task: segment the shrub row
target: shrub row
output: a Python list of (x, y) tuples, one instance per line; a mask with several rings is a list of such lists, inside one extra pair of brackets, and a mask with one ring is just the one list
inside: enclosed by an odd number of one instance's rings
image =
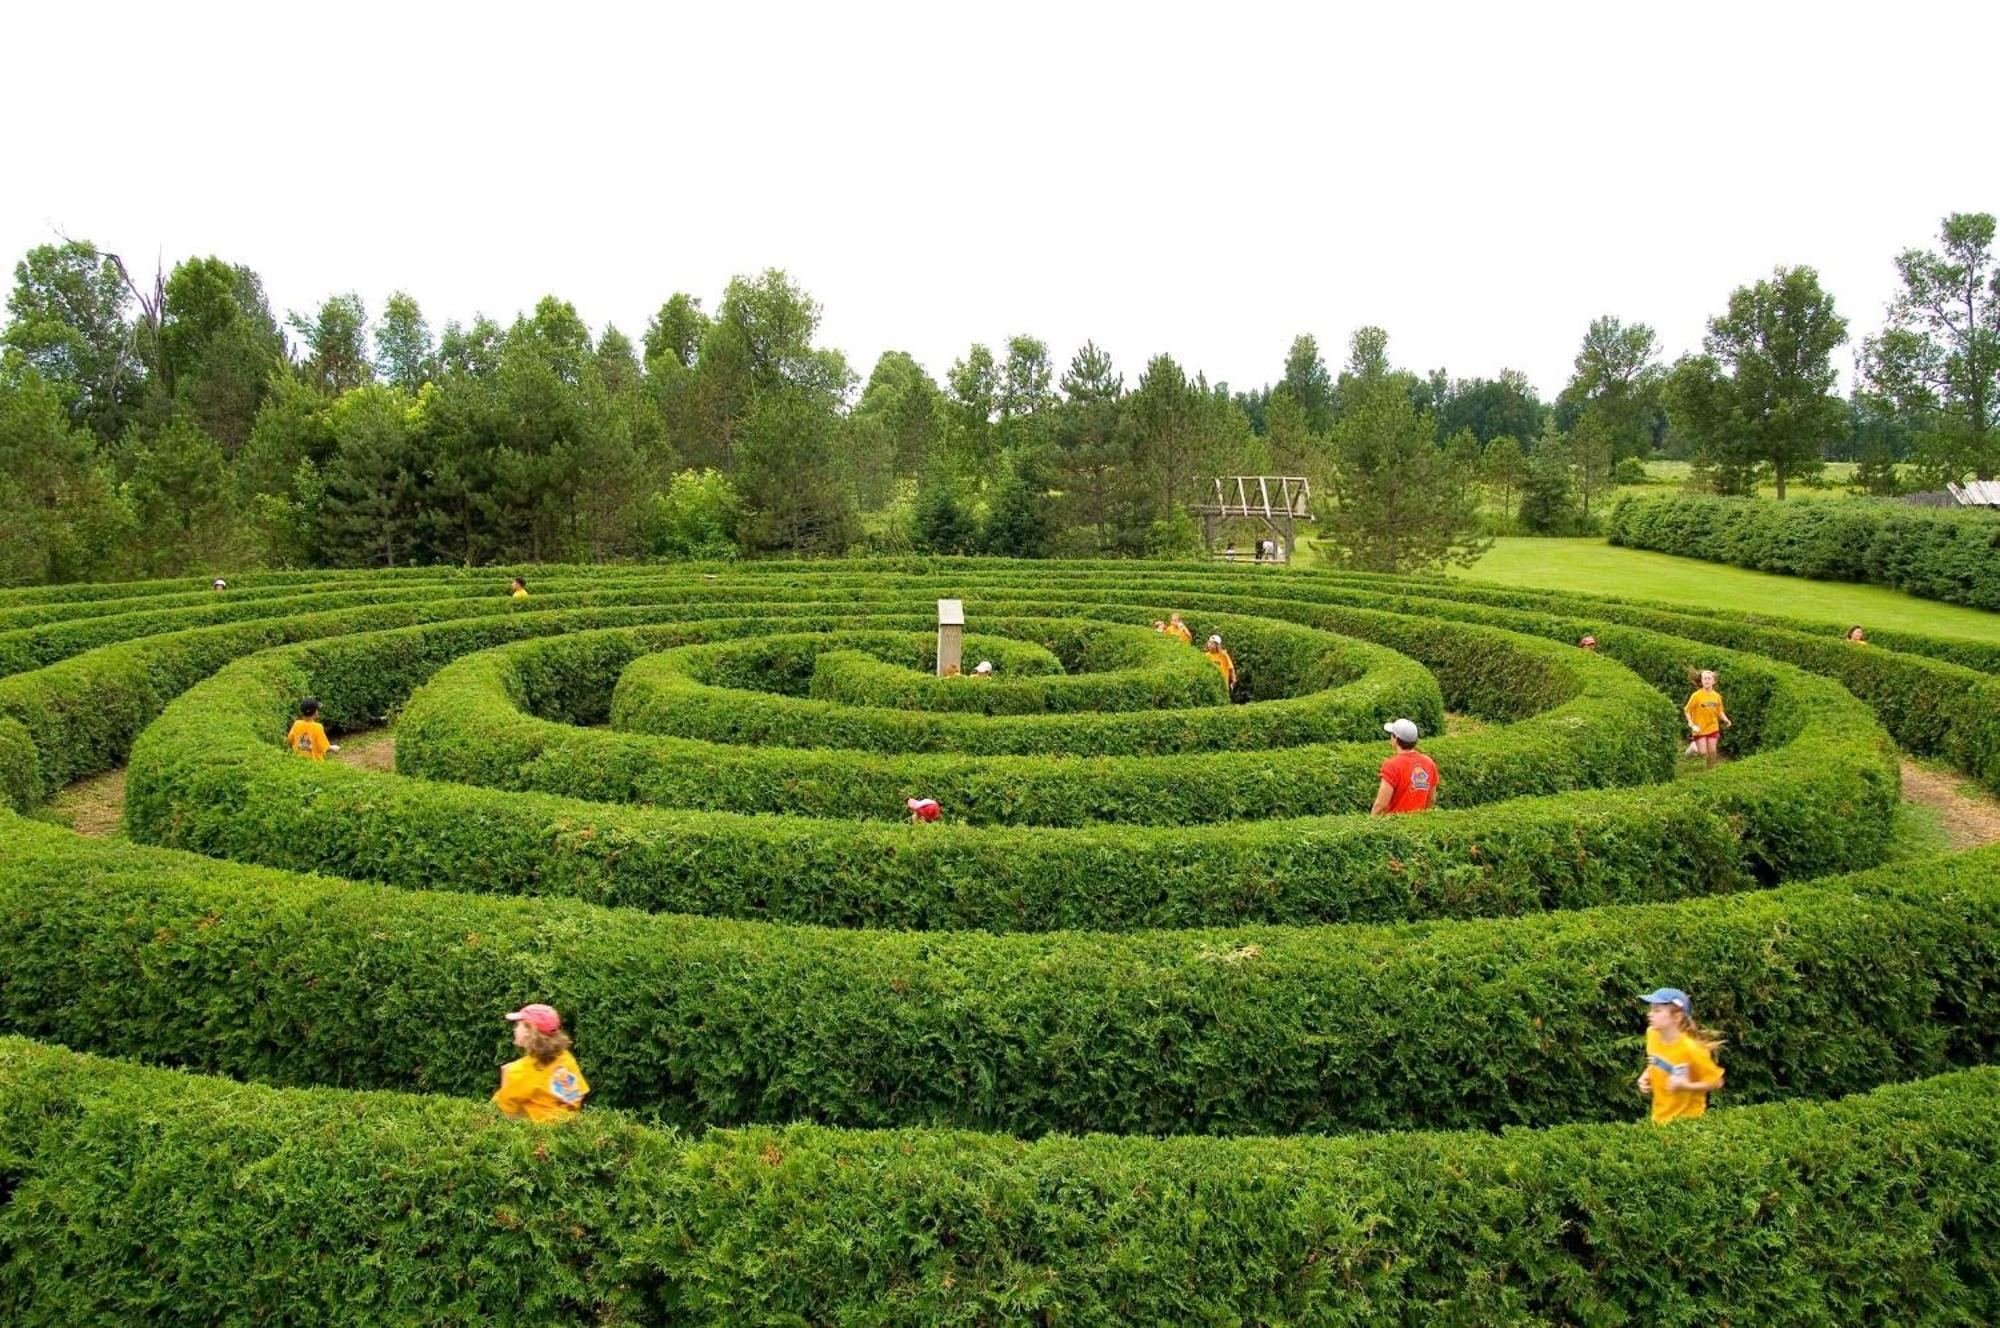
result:
[(11, 822), (0, 868), (0, 1021), (14, 1030), (88, 1049), (279, 1082), (484, 1094), (506, 1050), (501, 1013), (532, 997), (552, 1001), (569, 1016), (599, 1101), (686, 1124), (801, 1118), (852, 1125), (952, 1124), (1031, 1135), (1053, 1130), (1245, 1133), (1549, 1123), (1631, 1116), (1642, 1012), (1632, 994), (1666, 982), (1694, 989), (1702, 1017), (1728, 1037), (1729, 1103), (1828, 1095), (1989, 1059), (2000, 1021), (2000, 851), (1700, 901), (1436, 924), (1044, 936), (838, 931), (429, 892), (295, 876)]
[[(1413, 818), (1314, 818), (1169, 829), (1104, 825), (1074, 830), (888, 825), (622, 807), (376, 775), (296, 761), (275, 745), (292, 697), (309, 688), (325, 696), (337, 721), (345, 678), (418, 674), (415, 661), (492, 643), (447, 626), (318, 644), (244, 662), (183, 698), (140, 741), (128, 772), (128, 823), (138, 837), (228, 857), (432, 888), (569, 895), (614, 904), (850, 925), (1022, 929), (1196, 925), (1247, 919), (1289, 922), (1479, 914), (1699, 893), (1880, 858), (1895, 797), (1894, 774), (1861, 708), (1850, 700), (1813, 720), (1834, 727), (1800, 737), (1811, 760), (1794, 770), (1780, 752), (1690, 785), (1580, 793)], [(1786, 684), (1835, 692), (1831, 686), (1795, 673)]]
[(1792, 503), (1684, 495), (1622, 498), (1613, 508), (1609, 528), (1611, 543), (1815, 579), (1875, 583), (1923, 598), (2000, 610), (2000, 520), (1984, 511), (1943, 511), (1882, 502)]
[[(1851, 869), (1880, 861), (1899, 788), (1895, 752), (1863, 706), (1840, 687), (1778, 663), (1640, 629), (1598, 630), (1602, 649), (1668, 695), (1684, 696), (1696, 665), (1722, 668), (1735, 726), (1723, 735), (1726, 753), (1763, 752), (1711, 773), (1685, 791), (1691, 796), (1728, 804), (1743, 837), (1746, 862), (1766, 882)], [(1333, 581), (1272, 586), (1286, 598), (1204, 592), (1196, 584), (1159, 578), (1110, 593), (1081, 582), (1064, 588), (1078, 608), (1138, 591), (1182, 603), (1197, 611), (1244, 612), (1336, 631), (1364, 631), (1431, 666), (1454, 706), (1473, 713), (1502, 702), (1517, 681), (1505, 672), (1486, 669), (1477, 653), (1443, 648), (1471, 622), (1573, 643), (1586, 621), (1352, 588)], [(1000, 604), (1006, 595), (989, 591)]]
[[(134, 740), (168, 701), (233, 659), (283, 643), (326, 638), (406, 624), (497, 617), (497, 621), (521, 620), (530, 624), (526, 631), (561, 631), (597, 612), (605, 623), (655, 619), (676, 605), (685, 616), (702, 617), (730, 609), (731, 595), (717, 608), (706, 608), (687, 592), (672, 595), (643, 588), (575, 596), (583, 616), (560, 623), (548, 615), (561, 604), (543, 600), (513, 606), (488, 595), (467, 598), (427, 598), (308, 613), (289, 613), (117, 640), (29, 671), (0, 678), (0, 722), (16, 721), (29, 737), (27, 749), (0, 739), (0, 791), (15, 791), (15, 808), (25, 808), (71, 782), (120, 765)], [(753, 605), (750, 610), (767, 619), (801, 615), (798, 605)], [(807, 607), (800, 626), (828, 626)], [(31, 752), (33, 763), (19, 764)]]
[[(934, 675), (934, 651), (927, 637), (917, 639), (918, 650), (893, 659), (859, 650), (819, 656), (808, 694), (816, 699), (851, 705), (995, 715), (1151, 710), (1226, 704), (1228, 697), (1217, 669), (1181, 642), (1146, 630), (1054, 619), (1033, 629), (1021, 623), (1011, 630), (1031, 630), (1063, 666), (1046, 674), (1026, 675), (995, 655), (999, 672), (972, 685)], [(990, 637), (968, 637), (964, 665), (968, 670), (997, 643)]]
[[(877, 754), (837, 749), (742, 747), (589, 731), (536, 718), (515, 705), (517, 661), (589, 685), (581, 670), (549, 666), (551, 657), (586, 652), (608, 664), (602, 644), (573, 636), (512, 646), (450, 665), (410, 700), (399, 725), (398, 769), (425, 778), (607, 801), (738, 812), (902, 819), (905, 796), (936, 796), (954, 820), (975, 824), (1084, 825), (1103, 822), (1160, 826), (1365, 811), (1374, 792), (1384, 744), (1299, 747), (1283, 752), (1223, 752), (1129, 759)], [(1544, 642), (1521, 645), (1525, 666), (1561, 673), (1577, 697), (1533, 719), (1473, 737), (1437, 741), (1432, 751), (1450, 772), (1444, 805), (1466, 807), (1516, 796), (1661, 778), (1670, 772), (1674, 725), (1670, 707), (1622, 669), (1598, 659), (1553, 657)], [(565, 718), (585, 711), (585, 703), (551, 697)], [(1397, 711), (1377, 711), (1373, 729)]]
[(12, 1199), (0, 1213), (0, 1311), (18, 1323), (325, 1321), (551, 1323), (1289, 1323), (1304, 1324), (1765, 1323), (1966, 1325), (1999, 1315), (2000, 1072), (1976, 1070), (1820, 1105), (1734, 1111), (1691, 1127), (1590, 1126), (1492, 1136), (1413, 1134), (1366, 1140), (1003, 1139), (971, 1134), (759, 1128), (689, 1137), (595, 1111), (563, 1127), (520, 1126), (479, 1107), (383, 1094), (281, 1091), (127, 1066), (13, 1039), (0, 1042), (0, 1172)]
[[(1900, 746), (1919, 756), (1936, 756), (2000, 792), (2000, 682), (1977, 663), (1991, 649), (1979, 642), (1960, 642), (1905, 633), (1871, 633), (1870, 642), (1856, 646), (1827, 628), (1802, 631), (1802, 625), (1778, 626), (1727, 615), (1695, 615), (1640, 605), (1617, 603), (1591, 604), (1592, 618), (1575, 617), (1581, 608), (1573, 599), (1531, 592), (1473, 592), (1454, 587), (1453, 597), (1482, 605), (1508, 605), (1562, 616), (1551, 620), (1551, 631), (1611, 622), (1626, 623), (1786, 661), (1837, 682), (1869, 706)], [(1418, 597), (1394, 600), (1406, 608), (1459, 617), (1465, 610), (1434, 598), (1435, 588), (1412, 587)]]
[(1968, 1071), (1819, 1106), (1789, 1105), (1732, 1112), (1691, 1127), (1590, 1126), (1492, 1136), (1413, 1134), (1366, 1140), (1047, 1139), (1033, 1145), (973, 1134), (757, 1128), (687, 1137), (595, 1111), (564, 1127), (520, 1126), (479, 1107), (383, 1094), (281, 1091), (122, 1065), (13, 1039), (0, 1042), (0, 1171), (12, 1200), (0, 1213), (0, 1310), (19, 1323), (320, 1321), (554, 1323), (1289, 1323), (1304, 1324), (1765, 1323), (1965, 1325), (2000, 1315), (1994, 1188), (2000, 1184), (2000, 1072)]
[[(783, 635), (726, 646), (699, 646), (642, 657), (625, 668), (612, 701), (610, 720), (617, 729), (722, 743), (988, 755), (1062, 754), (1108, 756), (1157, 755), (1213, 750), (1264, 751), (1318, 742), (1379, 738), (1383, 716), (1407, 715), (1431, 733), (1443, 723), (1444, 703), (1436, 682), (1421, 665), (1395, 652), (1351, 638), (1254, 621), (1239, 641), (1242, 705), (1197, 707), (1166, 713), (1065, 713), (1002, 717), (844, 705), (793, 695), (746, 694), (760, 673), (743, 674), (737, 660), (747, 659), (752, 670), (767, 671), (764, 654), (777, 648), (804, 654), (811, 646)], [(1206, 670), (1200, 681), (1220, 700), (1219, 675), (1198, 652), (1170, 643), (1185, 661)]]

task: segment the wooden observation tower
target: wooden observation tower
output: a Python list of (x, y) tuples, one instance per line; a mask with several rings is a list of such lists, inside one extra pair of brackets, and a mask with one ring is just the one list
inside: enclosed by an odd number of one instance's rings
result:
[[(1275, 536), (1275, 561), (1290, 563), (1296, 549), (1296, 524), (1314, 520), (1309, 510), (1310, 486), (1306, 476), (1253, 475), (1214, 478), (1207, 500), (1191, 505), (1190, 512), (1201, 519), (1205, 546), (1211, 555), (1216, 554), (1216, 537), (1222, 522), (1232, 519), (1256, 519)], [(1232, 551), (1223, 556), (1240, 557), (1230, 546)], [(1253, 548), (1248, 555), (1254, 558), (1258, 551)]]

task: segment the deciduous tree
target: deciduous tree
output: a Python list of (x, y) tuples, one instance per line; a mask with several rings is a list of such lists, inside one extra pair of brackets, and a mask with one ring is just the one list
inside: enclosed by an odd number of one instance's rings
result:
[(1863, 344), (1862, 370), (1873, 389), (1925, 424), (1918, 443), (1925, 463), (1938, 479), (1960, 479), (1970, 472), (1989, 480), (2000, 468), (2000, 269), (1993, 256), (1996, 222), (1992, 213), (1951, 214), (1942, 222), (1940, 250), (1907, 250), (1896, 259), (1903, 287), (1889, 307), (1885, 331)]

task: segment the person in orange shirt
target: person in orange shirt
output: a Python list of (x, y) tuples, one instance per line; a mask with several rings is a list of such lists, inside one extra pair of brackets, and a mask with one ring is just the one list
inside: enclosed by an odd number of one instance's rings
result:
[(1439, 782), (1437, 767), (1430, 757), (1416, 750), (1420, 735), (1418, 725), (1406, 718), (1399, 718), (1382, 726), (1392, 739), (1393, 753), (1380, 768), (1378, 789), (1370, 812), (1372, 816), (1418, 812), (1429, 809), (1434, 800)]
[(1647, 1066), (1637, 1079), (1638, 1092), (1652, 1098), (1651, 1121), (1657, 1125), (1704, 1115), (1710, 1095), (1723, 1087), (1723, 1072), (1712, 1056), (1721, 1044), (1705, 1035), (1693, 1019), (1689, 995), (1678, 989), (1662, 988), (1638, 997), (1650, 1006), (1646, 1039)]
[(1722, 697), (1716, 689), (1717, 675), (1713, 670), (1703, 670), (1700, 675), (1700, 685), (1690, 696), (1684, 707), (1684, 715), (1690, 727), (1692, 738), (1685, 755), (1701, 754), (1705, 759), (1706, 768), (1713, 769), (1718, 762), (1719, 733), (1721, 728), (1733, 726), (1733, 722), (1726, 713)]
[(1232, 693), (1236, 682), (1236, 670), (1231, 656), (1223, 647), (1222, 638), (1218, 635), (1210, 635), (1203, 651), (1222, 674), (1226, 690)]
[(1183, 643), (1192, 645), (1192, 631), (1185, 623), (1180, 614), (1176, 612), (1170, 615), (1166, 629), (1168, 634), (1178, 637)]
[(575, 1116), (590, 1088), (571, 1052), (572, 1041), (562, 1027), (559, 1014), (552, 1006), (533, 1002), (505, 1016), (514, 1023), (513, 1042), (526, 1054), (502, 1067), (500, 1085), (490, 1099), (503, 1113), (541, 1123)]
[(338, 752), (339, 746), (330, 743), (323, 726), (317, 719), (320, 708), (319, 700), (307, 696), (300, 701), (300, 718), (294, 721), (285, 737), (286, 747), (297, 755), (316, 761), (323, 761), (329, 752)]

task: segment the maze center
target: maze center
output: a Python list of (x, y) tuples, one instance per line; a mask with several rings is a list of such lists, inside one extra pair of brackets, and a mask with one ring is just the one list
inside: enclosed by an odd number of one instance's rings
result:
[[(246, 576), (218, 596), (167, 583), (0, 593), (0, 942), (0, 1250), (57, 1247), (79, 1268), (78, 1313), (110, 1313), (134, 1256), (224, 1320), (302, 1293), (378, 1299), (388, 1320), (532, 1305), (559, 1320), (940, 1320), (1615, 1322), (1611, 1305), (1686, 1306), (1655, 1253), (1728, 1270), (1739, 1323), (1788, 1305), (1855, 1322), (1910, 1305), (1997, 1310), (1995, 1005), (2000, 1003), (2000, 852), (1894, 860), (1900, 758), (1925, 756), (2000, 790), (2000, 650), (1908, 633), (1856, 648), (1843, 627), (1422, 580), (1242, 567), (941, 560), (537, 570), (527, 601), (454, 569)], [(1692, 990), (1728, 1073), (1716, 1112), (1685, 1130), (1637, 1124), (1644, 990)], [(593, 1091), (576, 1121), (536, 1129), (499, 1119), (483, 1101), (508, 1050), (502, 1014), (535, 1000), (561, 1009)], [(1369, 817), (1390, 720), (1407, 718), (1442, 774), (1434, 810)], [(394, 772), (301, 760), (279, 742), (308, 694), (333, 733), (394, 725)], [(51, 795), (124, 766), (127, 839), (87, 840), (46, 822)], [(1679, 771), (1690, 675), (1718, 669), (1732, 720), (1716, 770)], [(992, 660), (992, 677), (938, 677), (935, 603), (963, 601), (966, 661)], [(1235, 673), (1152, 624), (1174, 614), (1230, 651)], [(441, 1259), (479, 1272), (396, 1279)], [(288, 1254), (246, 1236), (286, 1230)]]

